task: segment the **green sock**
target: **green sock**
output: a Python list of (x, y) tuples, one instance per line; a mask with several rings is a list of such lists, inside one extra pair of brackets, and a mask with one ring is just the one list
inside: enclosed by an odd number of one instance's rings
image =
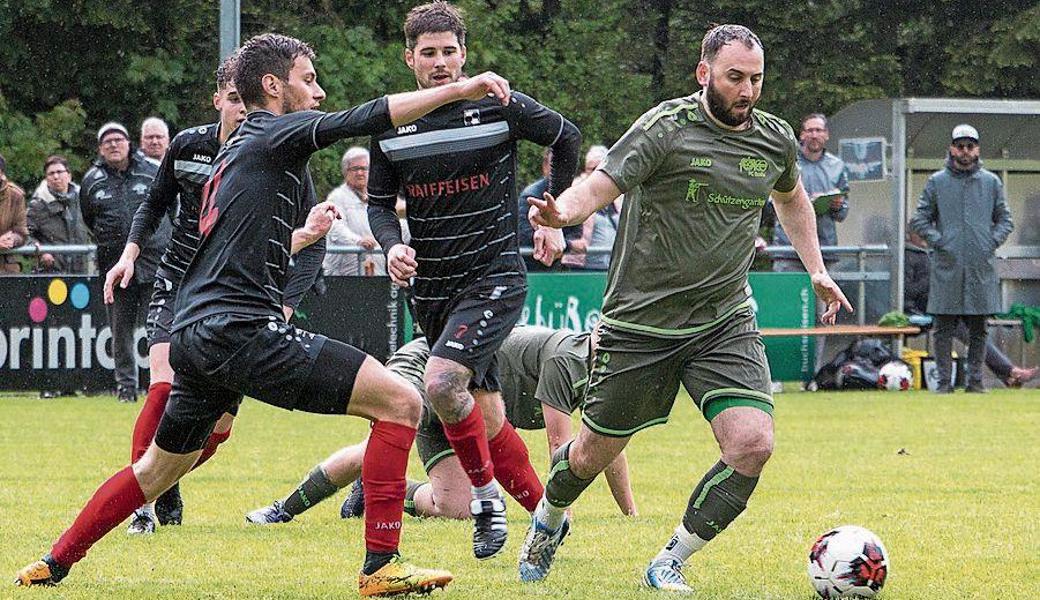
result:
[(707, 472), (691, 495), (682, 523), (687, 531), (706, 541), (711, 540), (728, 526), (746, 507), (747, 501), (757, 485), (759, 477), (749, 477), (742, 475), (720, 461)]
[(339, 488), (331, 483), (320, 465), (313, 469), (292, 493), (283, 500), (283, 509), (291, 515), (295, 516), (304, 512), (313, 506), (337, 492)]
[(412, 480), (407, 480), (406, 491), (404, 501), (404, 512), (414, 517), (418, 516), (414, 500), (417, 490), (424, 486), (429, 484), (429, 482), (423, 482)]
[(554, 517), (546, 522), (551, 527), (555, 529), (562, 521), (563, 511), (576, 501), (583, 491), (593, 482), (595, 478), (583, 479), (576, 476), (571, 470), (569, 460), (569, 451), (572, 441), (560, 447), (552, 456), (552, 468), (545, 488), (545, 492), (542, 504), (547, 511), (546, 516)]

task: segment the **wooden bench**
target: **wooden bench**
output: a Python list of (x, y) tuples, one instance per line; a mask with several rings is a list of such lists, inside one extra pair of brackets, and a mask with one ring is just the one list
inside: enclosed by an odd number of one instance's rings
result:
[(762, 337), (787, 337), (810, 336), (847, 335), (864, 336), (895, 336), (914, 335), (920, 333), (920, 328), (915, 326), (901, 327), (893, 327), (862, 325), (834, 325), (803, 328), (760, 328)]

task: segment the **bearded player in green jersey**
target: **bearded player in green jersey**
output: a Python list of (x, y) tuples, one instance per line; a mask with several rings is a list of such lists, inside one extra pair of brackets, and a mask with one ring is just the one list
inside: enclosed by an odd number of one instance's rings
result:
[(721, 450), (721, 458), (696, 485), (681, 523), (644, 573), (644, 583), (654, 589), (692, 592), (681, 571), (686, 560), (723, 530), (743, 510), (774, 447), (769, 368), (750, 299), (747, 281), (761, 209), (772, 195), (778, 217), (810, 275), (816, 294), (828, 305), (821, 321), (832, 324), (840, 307), (853, 308), (825, 270), (817, 240), (814, 212), (802, 185), (796, 163), (798, 143), (789, 124), (754, 107), (761, 94), (764, 68), (763, 44), (751, 30), (739, 25), (720, 25), (705, 34), (696, 74), (702, 89), (692, 95), (665, 102), (643, 115), (611, 149), (597, 171), (556, 198), (530, 199), (532, 224), (559, 228), (580, 222), (624, 192), (625, 204), (609, 272), (601, 329), (579, 434), (553, 454), (553, 466), (520, 554), (519, 572), (522, 581), (539, 581), (547, 576), (557, 549), (570, 528), (566, 511), (590, 483), (619, 454), (635, 431), (666, 422), (681, 382), (710, 424)]

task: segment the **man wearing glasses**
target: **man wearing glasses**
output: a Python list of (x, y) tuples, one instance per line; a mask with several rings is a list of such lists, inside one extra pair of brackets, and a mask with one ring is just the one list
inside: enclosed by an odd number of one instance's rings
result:
[(359, 246), (374, 253), (364, 255), (327, 253), (323, 263), (324, 275), (387, 275), (384, 254), (372, 234), (367, 215), (368, 199), (368, 176), (370, 160), (368, 150), (356, 146), (348, 149), (342, 157), (341, 166), (344, 183), (330, 192), (327, 199), (335, 204), (344, 218), (334, 222), (327, 236), (327, 243), (331, 246)]
[[(71, 174), (67, 160), (60, 155), (48, 156), (44, 163), (44, 179), (34, 190), (28, 206), (28, 229), (33, 242), (43, 245), (87, 244), (88, 234), (81, 212), (79, 198), (79, 186), (72, 182)], [(84, 255), (42, 253), (39, 257), (39, 270), (47, 272), (86, 273), (86, 263)]]
[[(98, 130), (98, 157), (84, 176), (80, 188), (80, 202), (84, 221), (96, 240), (98, 269), (105, 274), (120, 258), (134, 214), (145, 199), (157, 172), (157, 167), (132, 151), (128, 133), (123, 125), (111, 121)], [(133, 282), (125, 288), (116, 288), (114, 303), (106, 306), (112, 334), (117, 394), (119, 402), (137, 402), (138, 379), (134, 334), (141, 308), (147, 305), (161, 255), (170, 240), (172, 225), (169, 218), (164, 218), (156, 232), (147, 240), (136, 263)]]
[[(826, 150), (826, 145), (829, 140), (829, 130), (826, 116), (820, 113), (812, 113), (803, 118), (799, 135), (797, 162), (802, 175), (803, 185), (815, 207), (818, 240), (821, 247), (838, 245), (836, 224), (845, 220), (848, 213), (848, 199), (849, 185), (846, 165), (841, 159)], [(774, 271), (805, 271), (798, 257), (787, 259), (774, 260)], [(791, 240), (778, 222), (774, 230), (774, 245), (791, 246)], [(829, 268), (836, 262), (836, 258), (824, 256), (825, 263)]]
[(967, 393), (983, 393), (982, 370), (987, 334), (986, 317), (1002, 310), (998, 278), (994, 262), (995, 249), (1004, 243), (1014, 228), (1002, 183), (998, 176), (981, 167), (978, 130), (963, 123), (954, 128), (945, 168), (930, 177), (922, 193), (910, 223), (912, 230), (926, 240), (932, 249), (927, 312), (935, 316), (934, 345), (940, 385), (935, 392), (945, 394), (952, 393), (952, 337), (962, 320), (968, 329), (968, 351), (965, 383)]

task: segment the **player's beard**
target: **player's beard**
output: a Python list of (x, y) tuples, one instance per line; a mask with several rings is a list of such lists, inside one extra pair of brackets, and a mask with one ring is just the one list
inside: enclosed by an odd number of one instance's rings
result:
[(727, 106), (726, 101), (714, 85), (710, 78), (706, 90), (706, 97), (709, 109), (714, 117), (720, 122), (729, 127), (738, 128), (746, 124), (751, 120), (752, 110), (755, 104), (753, 100), (749, 100), (746, 116), (742, 117), (738, 116), (733, 112), (731, 107)]

